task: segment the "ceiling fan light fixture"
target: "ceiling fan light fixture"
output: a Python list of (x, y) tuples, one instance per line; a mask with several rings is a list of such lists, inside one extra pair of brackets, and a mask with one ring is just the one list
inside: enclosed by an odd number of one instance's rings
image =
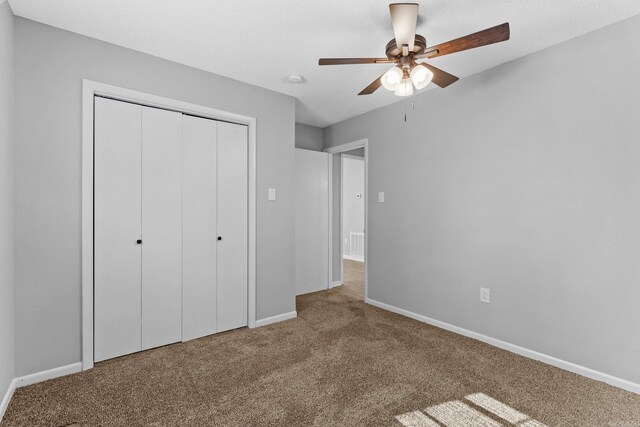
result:
[(382, 76), (381, 81), (382, 85), (388, 90), (393, 91), (397, 89), (400, 85), (403, 78), (403, 71), (399, 67), (395, 66), (389, 70)]
[(412, 69), (410, 73), (410, 78), (415, 88), (419, 90), (425, 87), (432, 81), (433, 77), (433, 72), (423, 65), (419, 64)]
[(410, 78), (403, 78), (394, 93), (397, 96), (405, 97), (403, 96), (409, 96), (413, 94), (413, 86), (412, 82)]
[(391, 3), (389, 7), (394, 35), (395, 38), (388, 42), (385, 49), (386, 57), (370, 58), (360, 58), (356, 57), (344, 58), (320, 58), (318, 64), (322, 66), (327, 65), (372, 64), (395, 63), (396, 65), (365, 87), (358, 95), (371, 95), (382, 86), (400, 96), (408, 96), (413, 94), (414, 89), (419, 90), (425, 87), (432, 81), (441, 88), (445, 88), (459, 80), (457, 77), (429, 64), (416, 64), (416, 61), (438, 57), (505, 41), (510, 39), (510, 26), (508, 22), (489, 28), (433, 46), (427, 46), (426, 38), (416, 33), (419, 3)]

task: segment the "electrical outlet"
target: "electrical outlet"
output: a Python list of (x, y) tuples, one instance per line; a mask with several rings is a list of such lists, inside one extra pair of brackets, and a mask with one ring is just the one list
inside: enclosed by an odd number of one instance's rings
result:
[(484, 303), (490, 303), (491, 292), (489, 288), (480, 288), (480, 301)]

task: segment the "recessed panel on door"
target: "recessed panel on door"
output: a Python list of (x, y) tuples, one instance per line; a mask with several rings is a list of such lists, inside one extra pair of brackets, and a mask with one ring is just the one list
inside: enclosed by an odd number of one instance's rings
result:
[(217, 333), (216, 319), (217, 295), (216, 283), (217, 257), (217, 235), (216, 231), (217, 219), (217, 160), (216, 156), (217, 122), (212, 120), (183, 115), (183, 203), (183, 341)]
[(182, 135), (182, 114), (159, 109), (142, 107), (142, 193), (141, 197), (142, 219), (142, 348), (146, 349), (181, 341), (182, 326), (181, 295), (181, 207), (182, 151), (181, 147)]
[(140, 315), (141, 297), (141, 246), (136, 242), (140, 237), (141, 205), (141, 106), (96, 97), (95, 109), (94, 224), (94, 358), (96, 362), (141, 350), (141, 319)]
[(217, 228), (219, 237), (217, 252), (217, 321), (218, 331), (223, 331), (247, 325), (248, 261), (248, 195), (248, 142), (246, 126), (219, 122), (217, 143), (218, 147), (217, 155), (218, 197), (217, 202), (218, 224)]

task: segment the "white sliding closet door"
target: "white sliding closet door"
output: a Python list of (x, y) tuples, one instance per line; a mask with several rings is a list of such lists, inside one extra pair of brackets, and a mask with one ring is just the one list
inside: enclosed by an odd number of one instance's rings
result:
[(248, 299), (248, 216), (248, 137), (247, 126), (218, 122), (218, 164), (217, 170), (218, 188), (217, 213), (218, 221), (218, 236), (217, 289), (217, 327), (219, 332), (247, 325)]
[(147, 349), (180, 341), (182, 337), (181, 276), (181, 232), (182, 128), (182, 113), (143, 107), (142, 112), (142, 286), (142, 348)]
[(217, 253), (217, 211), (216, 207), (217, 193), (216, 153), (217, 149), (217, 121), (184, 115), (183, 120), (183, 301), (183, 341), (217, 333), (216, 319), (217, 295), (216, 287)]
[(94, 343), (95, 349), (94, 360), (99, 361), (141, 350), (141, 318), (140, 314), (141, 298), (141, 246), (136, 242), (140, 237), (141, 205), (141, 106), (99, 98), (95, 98), (95, 102), (94, 231)]
[(295, 197), (295, 273), (296, 295), (304, 294), (328, 289), (329, 285), (328, 269), (329, 211), (328, 175), (330, 155), (326, 153), (300, 149), (295, 149), (296, 168)]

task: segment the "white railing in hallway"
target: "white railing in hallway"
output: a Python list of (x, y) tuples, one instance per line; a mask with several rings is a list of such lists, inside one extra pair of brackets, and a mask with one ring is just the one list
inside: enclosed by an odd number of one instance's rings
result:
[(354, 260), (360, 261), (364, 261), (364, 233), (350, 232), (349, 246), (350, 250), (350, 258)]

